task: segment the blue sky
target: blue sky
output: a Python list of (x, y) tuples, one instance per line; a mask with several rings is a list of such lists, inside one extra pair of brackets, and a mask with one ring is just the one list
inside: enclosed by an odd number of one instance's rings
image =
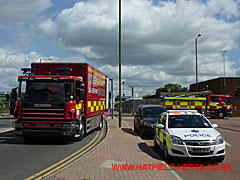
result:
[[(122, 78), (126, 83), (126, 87), (134, 85), (137, 95), (152, 93), (155, 89), (167, 83), (177, 83), (187, 87), (195, 81), (195, 55), (194, 40), (199, 32), (203, 35), (198, 40), (199, 81), (215, 78), (223, 75), (223, 67), (221, 50), (228, 50), (226, 54), (226, 76), (240, 76), (240, 6), (240, 2), (236, 0), (179, 0), (175, 1), (141, 0), (122, 0), (122, 69), (123, 73)], [(29, 67), (31, 62), (50, 57), (59, 62), (87, 62), (99, 68), (115, 80), (116, 94), (118, 83), (118, 1), (106, 0), (87, 0), (83, 1), (71, 0), (17, 0), (13, 1), (3, 0), (0, 10), (0, 38), (1, 84), (0, 91), (8, 91), (17, 85), (17, 76), (21, 74), (20, 67)], [(126, 95), (131, 94), (131, 90), (126, 89)]]

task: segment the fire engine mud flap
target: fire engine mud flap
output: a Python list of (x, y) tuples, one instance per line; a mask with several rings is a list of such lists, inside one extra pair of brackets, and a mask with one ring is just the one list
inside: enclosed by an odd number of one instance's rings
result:
[(90, 142), (80, 149), (72, 154), (68, 156), (64, 159), (39, 172), (26, 179), (27, 180), (48, 179), (46, 178), (48, 178), (52, 176), (58, 172), (62, 170), (74, 162), (79, 160), (88, 154), (93, 151), (100, 145), (101, 145), (106, 138), (108, 133), (108, 125), (107, 120), (104, 120), (103, 123), (103, 128), (97, 132), (95, 136)]

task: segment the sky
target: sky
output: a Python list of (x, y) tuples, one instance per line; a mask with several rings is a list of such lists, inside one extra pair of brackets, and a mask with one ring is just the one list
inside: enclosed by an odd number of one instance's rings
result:
[[(221, 51), (226, 50), (225, 61), (226, 77), (235, 77), (240, 76), (240, 0), (122, 0), (122, 79), (125, 83), (124, 94), (130, 97), (132, 89), (128, 86), (133, 86), (135, 95), (139, 97), (146, 94), (154, 94), (156, 89), (168, 83), (176, 83), (186, 87), (196, 82), (195, 39), (200, 32), (202, 36), (197, 39), (198, 53), (198, 82), (223, 76), (224, 72), (223, 57)], [(9, 91), (18, 85), (17, 78), (21, 74), (20, 67), (30, 67), (31, 62), (39, 62), (40, 58), (52, 58), (54, 62), (86, 62), (98, 68), (114, 80), (114, 95), (118, 95), (118, 50), (119, 46), (118, 31), (119, 26), (118, 17), (118, 0), (4, 0), (0, 0), (0, 86), (0, 92)]]

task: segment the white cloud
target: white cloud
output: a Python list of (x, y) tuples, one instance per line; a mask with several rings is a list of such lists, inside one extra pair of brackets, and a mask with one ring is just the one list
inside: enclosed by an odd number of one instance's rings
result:
[(43, 11), (51, 6), (51, 4), (50, 0), (13, 0), (15, 1), (9, 0), (1, 0), (0, 13), (0, 26), (4, 25), (21, 24), (29, 23), (35, 20), (36, 16), (40, 14)]
[(11, 89), (12, 88), (18, 86), (17, 81), (17, 77), (22, 74), (20, 70), (23, 67), (30, 67), (30, 63), (38, 60), (41, 56), (35, 52), (31, 52), (27, 54), (16, 52), (11, 51), (11, 50), (0, 48), (0, 65), (1, 63), (0, 70), (0, 77), (1, 91), (5, 91), (9, 92)]
[[(177, 83), (186, 86), (191, 83), (195, 83), (195, 53), (194, 40), (199, 32), (203, 35), (198, 39), (198, 55), (199, 81), (217, 77), (223, 75), (223, 67), (221, 55), (219, 51), (224, 50), (231, 50), (239, 47), (238, 40), (240, 37), (240, 23), (239, 19), (240, 15), (239, 1), (229, 0), (216, 0), (198, 1), (190, 0), (167, 1), (135, 0), (122, 0), (122, 80), (126, 79), (127, 86), (131, 85), (135, 86), (137, 91), (140, 95), (152, 92), (152, 89), (162, 86), (167, 83)], [(87, 62), (97, 66), (117, 82), (118, 84), (118, 1), (106, 0), (92, 0), (77, 3), (71, 8), (66, 9), (62, 11), (53, 19), (47, 18), (41, 22), (35, 28), (36, 22), (31, 26), (32, 33), (47, 39), (71, 56), (63, 60), (73, 62)], [(38, 15), (46, 9), (51, 6), (51, 2), (47, 0), (36, 1), (24, 0), (11, 1), (3, 0), (0, 10), (0, 25), (21, 24), (32, 22)], [(9, 50), (0, 49), (0, 61), (7, 58), (10, 62), (14, 62), (14, 58), (19, 59), (22, 64), (28, 63), (32, 60), (39, 59), (39, 53), (31, 54), (15, 53)], [(226, 57), (226, 76), (239, 75), (239, 69), (235, 69), (234, 64), (230, 58)], [(26, 36), (22, 33), (21, 43), (26, 39), (31, 39), (32, 34)], [(29, 59), (24, 63), (24, 58)], [(5, 58), (1, 56), (5, 53)]]
[[(219, 51), (225, 49), (229, 51), (239, 46), (237, 40), (240, 36), (240, 21), (229, 19), (234, 18), (239, 18), (239, 2), (231, 0), (210, 0), (203, 3), (202, 1), (195, 1), (179, 0), (175, 2), (169, 1), (162, 1), (156, 2), (144, 0), (122, 0), (122, 65), (123, 78), (127, 79), (130, 85), (134, 85), (140, 88), (145, 87), (151, 88), (162, 86), (166, 83), (178, 83), (184, 85), (195, 82), (195, 47), (194, 40), (199, 32), (202, 36), (198, 40), (199, 80), (204, 80), (222, 75), (221, 69), (223, 68), (221, 57)], [(86, 61), (99, 66), (112, 77), (118, 79), (118, 5), (117, 1), (105, 0), (95, 0), (76, 3), (72, 8), (66, 9), (59, 13), (55, 20), (47, 19), (43, 22), (39, 24), (38, 32), (49, 39), (68, 52), (74, 53), (78, 56), (84, 57)], [(235, 64), (226, 58), (226, 75), (235, 75), (233, 68)]]

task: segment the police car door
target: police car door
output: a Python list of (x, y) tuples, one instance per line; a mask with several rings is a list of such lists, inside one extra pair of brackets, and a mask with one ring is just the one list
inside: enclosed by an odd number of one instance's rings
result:
[(163, 114), (158, 121), (158, 123), (163, 125), (165, 127), (161, 128), (157, 128), (156, 132), (157, 134), (156, 133), (157, 138), (157, 142), (158, 142), (161, 149), (163, 149), (163, 145), (165, 133), (166, 123), (166, 116), (168, 115), (164, 114)]

